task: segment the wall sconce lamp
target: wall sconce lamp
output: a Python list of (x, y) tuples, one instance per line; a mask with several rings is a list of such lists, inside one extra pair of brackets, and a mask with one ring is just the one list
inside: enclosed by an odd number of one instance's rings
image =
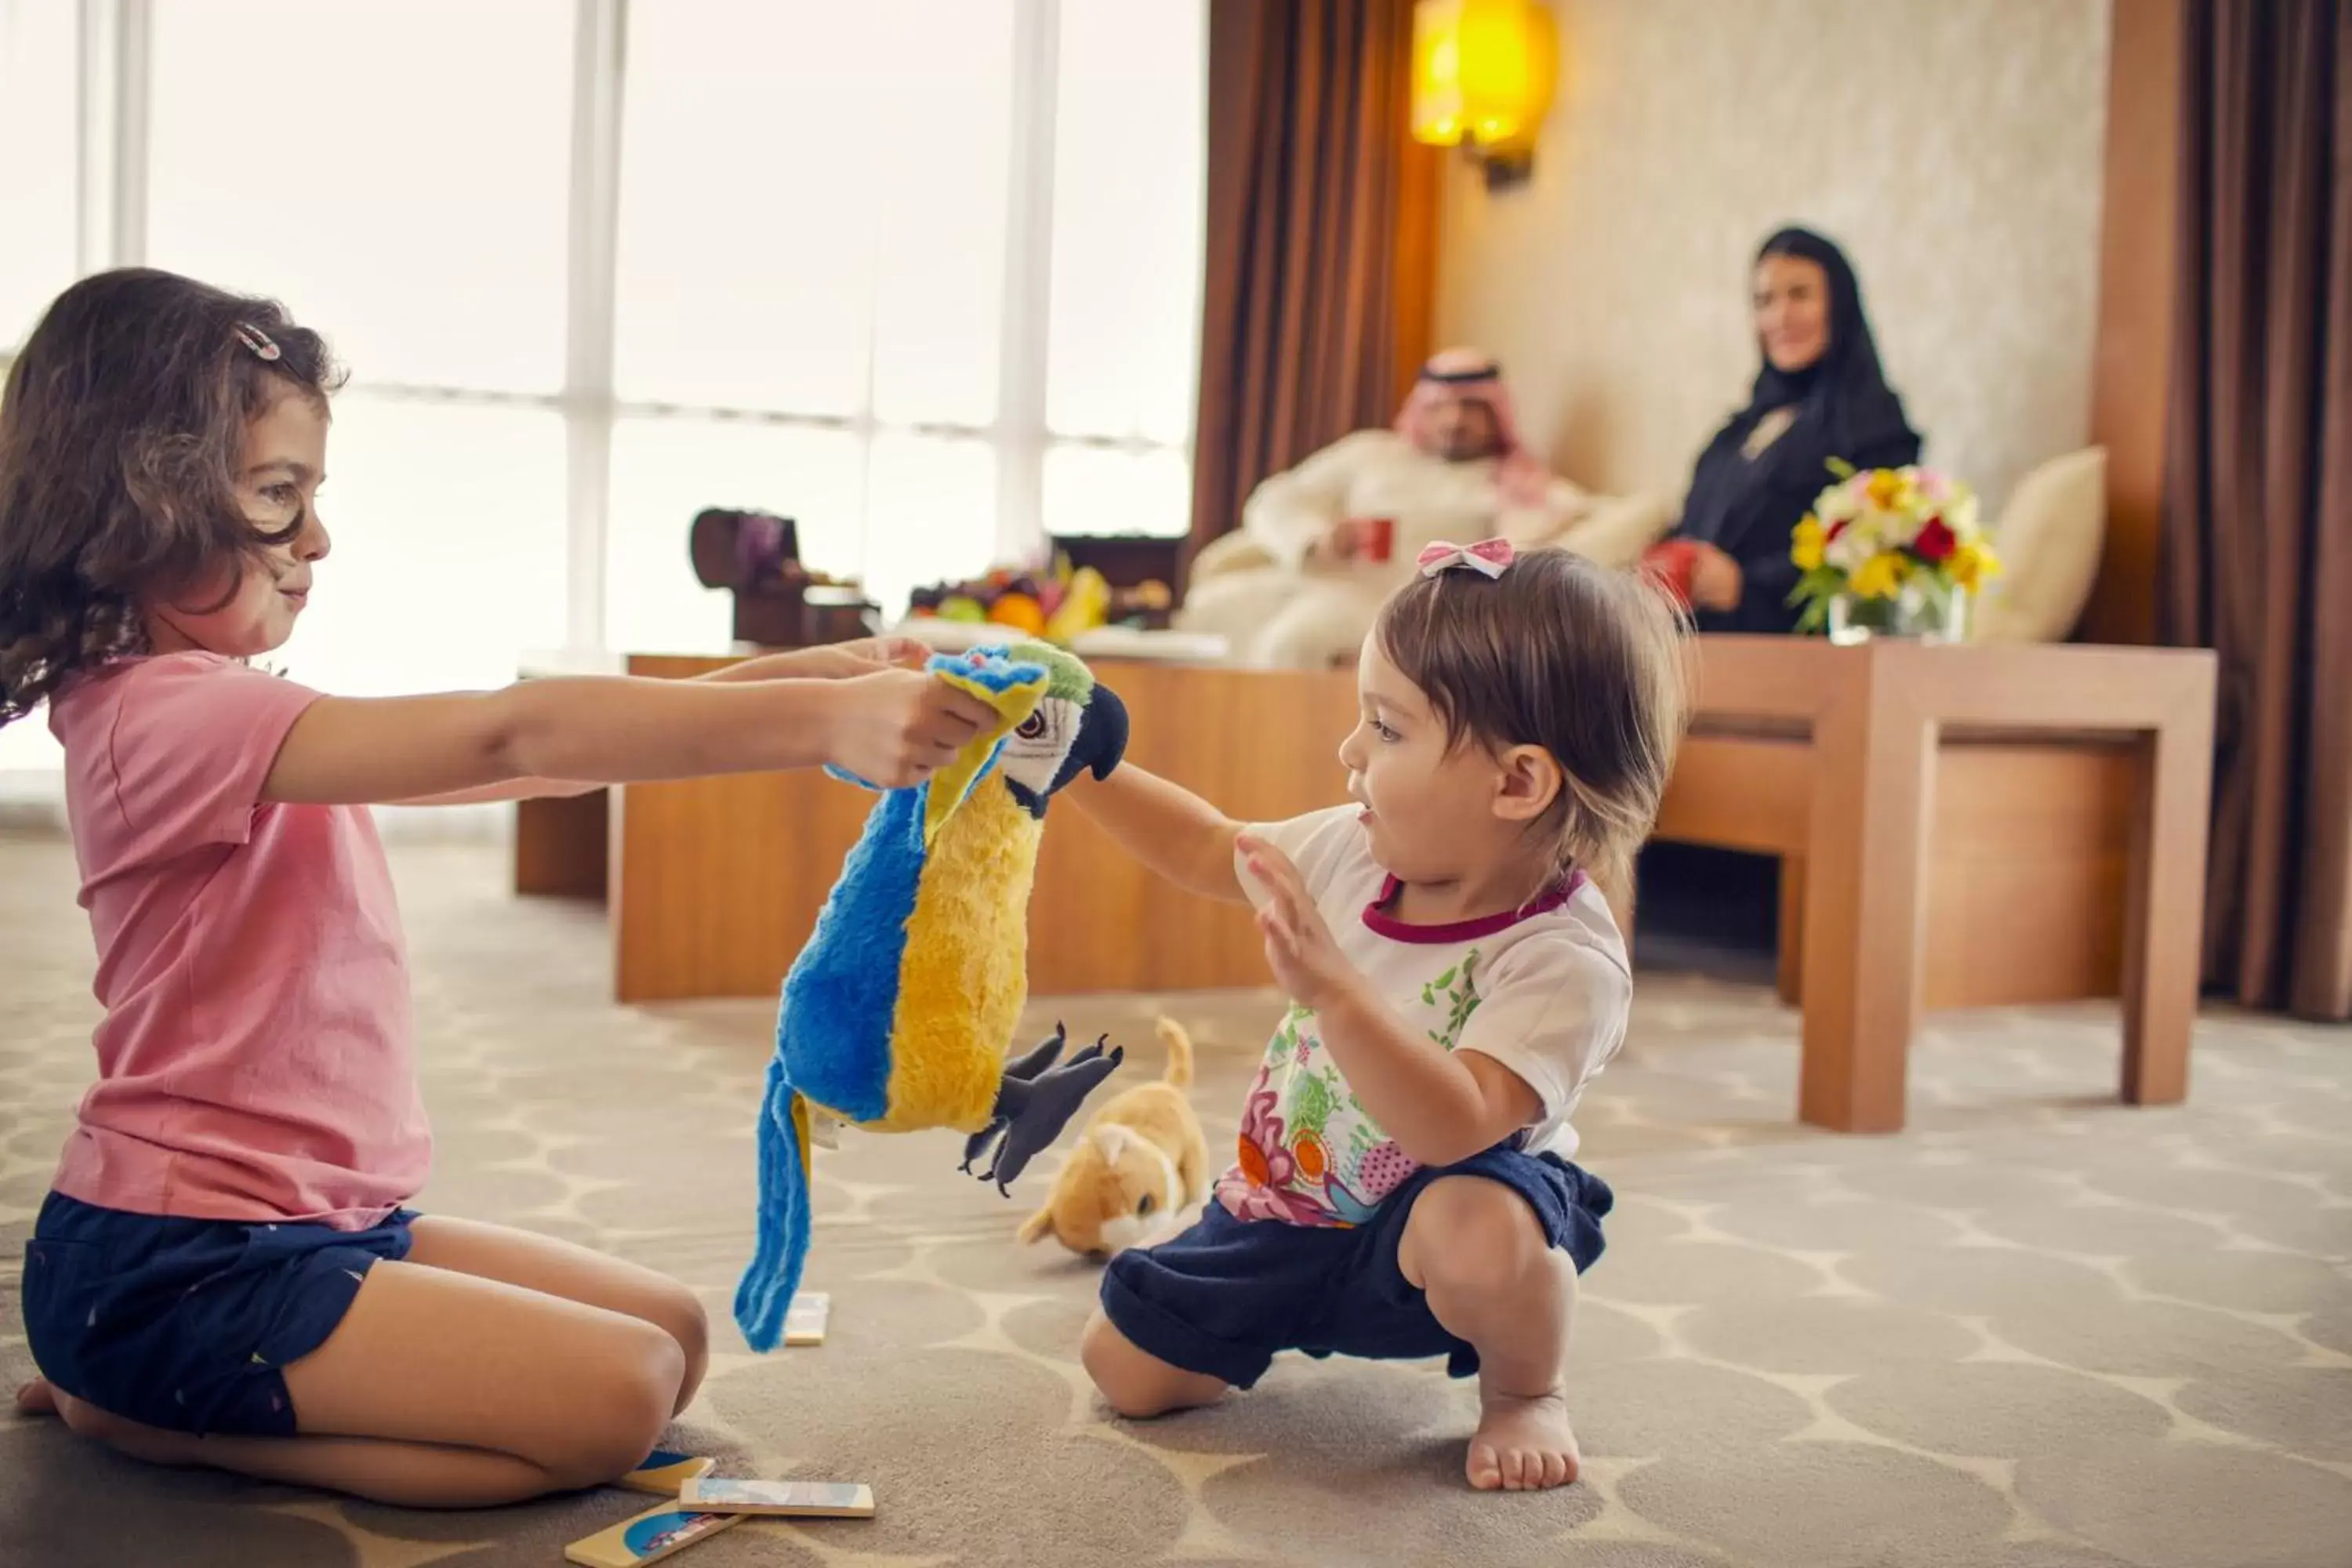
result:
[(1415, 141), (1434, 146), (1460, 146), (1484, 171), (1488, 190), (1501, 189), (1525, 182), (1531, 171), (1535, 139), (1550, 104), (1557, 73), (1557, 40), (1553, 16), (1541, 0), (1418, 0), (1414, 9), (1411, 131)]

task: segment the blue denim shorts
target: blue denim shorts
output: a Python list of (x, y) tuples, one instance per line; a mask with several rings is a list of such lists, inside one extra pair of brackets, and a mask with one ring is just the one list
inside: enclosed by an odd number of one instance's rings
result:
[(415, 1215), (403, 1209), (368, 1230), (348, 1231), (306, 1223), (249, 1224), (138, 1215), (99, 1207), (52, 1192), (44, 1202), (24, 1258), (23, 1310), (31, 1353), (43, 1376), (60, 1391), (121, 1417), (163, 1429), (204, 1435), (293, 1436), (297, 1421), (280, 1369), (318, 1349), (338, 1327), (373, 1263), (408, 1254)]
[(1558, 1156), (1496, 1148), (1452, 1166), (1419, 1170), (1381, 1204), (1370, 1221), (1352, 1228), (1318, 1228), (1270, 1219), (1241, 1221), (1213, 1198), (1192, 1227), (1160, 1246), (1119, 1253), (1108, 1266), (1100, 1294), (1106, 1316), (1132, 1344), (1167, 1363), (1244, 1388), (1253, 1386), (1282, 1350), (1380, 1359), (1447, 1358), (1452, 1376), (1473, 1376), (1479, 1363), (1475, 1349), (1445, 1330), (1399, 1268), (1398, 1252), (1414, 1200), (1433, 1182), (1449, 1176), (1476, 1176), (1497, 1182), (1528, 1204), (1551, 1247), (1568, 1252), (1580, 1274), (1598, 1259), (1605, 1245), (1601, 1224), (1614, 1202), (1603, 1181)]

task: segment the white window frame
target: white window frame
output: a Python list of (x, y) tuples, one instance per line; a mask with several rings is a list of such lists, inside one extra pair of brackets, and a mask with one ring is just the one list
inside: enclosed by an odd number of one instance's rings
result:
[[(538, 407), (562, 415), (567, 437), (567, 651), (594, 653), (604, 649), (611, 446), (622, 416), (712, 418), (876, 434), (870, 413), (847, 419), (724, 406), (687, 406), (621, 401), (614, 387), (615, 280), (629, 0), (574, 0), (565, 375), (559, 394), (531, 395), (362, 380), (367, 395), (460, 405)], [(1051, 432), (1045, 418), (1052, 268), (1059, 0), (1016, 0), (1003, 337), (996, 420), (985, 426), (929, 422), (907, 427), (914, 434), (982, 438), (996, 451), (998, 480), (996, 559), (1013, 559), (1042, 542), (1043, 463), (1051, 447), (1088, 447), (1138, 455), (1171, 448), (1192, 461), (1192, 437), (1172, 448), (1139, 436), (1085, 437)], [(78, 258), (83, 274), (146, 261), (153, 18), (150, 0), (79, 0)], [(0, 374), (5, 374), (15, 345), (0, 343)]]

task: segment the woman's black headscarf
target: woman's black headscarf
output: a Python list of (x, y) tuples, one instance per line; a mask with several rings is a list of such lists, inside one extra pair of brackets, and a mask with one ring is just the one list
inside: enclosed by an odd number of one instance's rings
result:
[[(1774, 234), (1759, 249), (1756, 261), (1782, 255), (1812, 261), (1822, 269), (1828, 289), (1828, 342), (1821, 359), (1801, 370), (1784, 373), (1765, 358), (1753, 384), (1749, 404), (1719, 431), (1697, 461), (1677, 533), (1711, 543), (1741, 562), (1748, 584), (1738, 610), (1700, 614), (1702, 628), (1784, 632), (1793, 626), (1797, 612), (1784, 604), (1798, 574), (1788, 558), (1790, 532), (1822, 490), (1833, 481), (1832, 457), (1858, 468), (1897, 467), (1916, 462), (1922, 441), (1907, 423), (1900, 399), (1886, 384), (1853, 270), (1836, 244), (1807, 229), (1790, 227)], [(1775, 442), (1750, 460), (1742, 448), (1759, 424), (1775, 411), (1793, 405), (1796, 420)]]

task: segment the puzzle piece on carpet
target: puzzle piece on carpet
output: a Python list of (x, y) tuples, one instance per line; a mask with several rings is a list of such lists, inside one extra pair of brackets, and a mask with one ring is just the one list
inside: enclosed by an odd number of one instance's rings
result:
[(691, 1511), (672, 1501), (567, 1546), (565, 1560), (583, 1568), (635, 1568), (664, 1559), (743, 1521), (744, 1514)]
[(765, 1480), (703, 1476), (688, 1482), (680, 1498), (680, 1506), (738, 1514), (814, 1518), (872, 1518), (876, 1510), (871, 1488), (862, 1484)]
[(795, 1295), (787, 1314), (784, 1341), (787, 1347), (821, 1345), (824, 1340), (829, 1321), (830, 1297), (828, 1292), (802, 1291)]

